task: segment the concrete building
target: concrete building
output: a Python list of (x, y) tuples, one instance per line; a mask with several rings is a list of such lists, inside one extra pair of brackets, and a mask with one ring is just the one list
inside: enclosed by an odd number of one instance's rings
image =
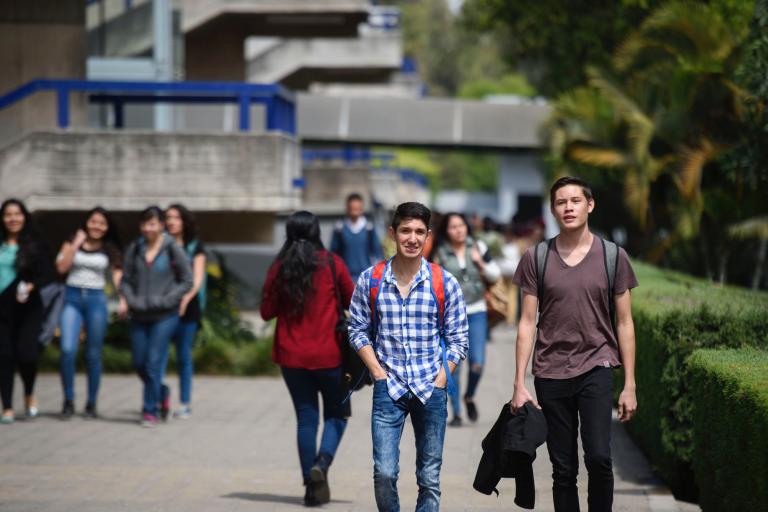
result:
[[(398, 24), (391, 11), (375, 9), (366, 0), (96, 0), (83, 3), (79, 0), (7, 0), (0, 7), (0, 64), (10, 71), (0, 78), (0, 94), (39, 77), (166, 81), (173, 79), (277, 81), (310, 91), (296, 95), (296, 131), (268, 131), (273, 116), (261, 105), (240, 106), (213, 103), (161, 105), (125, 103), (127, 91), (68, 93), (69, 125), (59, 130), (55, 94), (41, 91), (4, 109), (0, 95), (0, 185), (5, 196), (16, 195), (27, 201), (49, 231), (62, 237), (82, 212), (98, 202), (118, 213), (119, 223), (133, 235), (136, 211), (151, 203), (183, 202), (198, 212), (203, 238), (223, 253), (251, 287), (257, 288), (282, 239), (284, 214), (303, 205), (322, 214), (328, 237), (332, 220), (342, 213), (344, 195), (360, 191), (383, 212), (405, 199), (431, 202), (425, 182), (409, 172), (382, 166), (372, 173), (370, 163), (318, 162), (302, 165), (301, 145), (337, 148), (378, 145), (456, 148), (498, 152), (501, 156), (496, 204), (500, 221), (530, 202), (543, 183), (535, 153), (539, 148), (538, 125), (548, 114), (548, 107), (422, 98), (417, 75), (404, 69)], [(118, 109), (100, 104), (125, 94)], [(242, 117), (250, 118), (250, 127), (243, 132)], [(156, 101), (155, 91), (145, 101)]]

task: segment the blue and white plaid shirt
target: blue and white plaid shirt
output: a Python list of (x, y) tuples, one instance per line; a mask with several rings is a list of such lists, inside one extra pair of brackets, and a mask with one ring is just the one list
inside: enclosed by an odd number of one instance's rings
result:
[[(387, 264), (382, 277), (377, 300), (378, 331), (373, 346), (376, 357), (388, 376), (387, 381), (388, 393), (393, 400), (397, 400), (410, 390), (422, 403), (426, 403), (434, 390), (434, 383), (442, 363), (438, 317), (439, 307), (432, 293), (429, 264), (422, 257), (422, 266), (415, 277), (407, 298), (403, 299), (399, 293), (390, 260)], [(468, 348), (468, 327), (465, 304), (461, 288), (454, 276), (444, 270), (445, 306), (444, 334), (448, 360), (458, 364), (465, 358)], [(366, 345), (371, 345), (371, 326), (370, 285), (371, 267), (364, 271), (358, 279), (350, 307), (349, 336), (351, 346), (357, 351)]]

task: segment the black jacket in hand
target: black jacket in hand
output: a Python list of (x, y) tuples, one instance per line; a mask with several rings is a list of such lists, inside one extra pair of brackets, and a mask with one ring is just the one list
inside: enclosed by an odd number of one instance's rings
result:
[(535, 502), (535, 489), (532, 464), (536, 456), (536, 448), (546, 441), (547, 429), (545, 417), (541, 411), (528, 402), (514, 416), (510, 411), (510, 403), (505, 403), (495, 424), (482, 442), (483, 454), (472, 486), (478, 491), (485, 494), (498, 493), (496, 487), (501, 478), (516, 478), (516, 492), (515, 503), (522, 508), (533, 509)]

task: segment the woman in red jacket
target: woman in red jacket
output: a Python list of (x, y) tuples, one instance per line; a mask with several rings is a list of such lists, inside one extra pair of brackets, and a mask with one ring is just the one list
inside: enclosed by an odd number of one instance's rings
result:
[[(341, 380), (341, 353), (335, 329), (338, 317), (338, 310), (335, 286), (338, 285), (344, 309), (348, 308), (354, 287), (347, 268), (341, 259), (325, 250), (321, 241), (318, 218), (309, 212), (301, 211), (290, 216), (286, 228), (287, 238), (275, 261), (270, 268), (263, 289), (261, 315), (266, 320), (278, 318), (273, 348), (273, 360), (280, 366), (294, 405), (298, 421), (297, 438), (302, 474), (306, 488), (304, 502), (307, 507), (330, 502), (327, 472), (346, 427)], [(319, 450), (316, 442), (319, 423), (318, 393), (322, 395), (324, 424)], [(334, 280), (331, 260), (335, 268), (336, 284)]]

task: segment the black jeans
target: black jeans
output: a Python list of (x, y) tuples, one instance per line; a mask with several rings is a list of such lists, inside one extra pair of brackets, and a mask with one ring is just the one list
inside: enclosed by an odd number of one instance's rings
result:
[(546, 418), (548, 427), (547, 446), (553, 469), (553, 497), (556, 512), (579, 512), (577, 478), (579, 466), (577, 440), (580, 426), (585, 465), (588, 472), (588, 507), (590, 512), (611, 511), (614, 485), (610, 444), (611, 430), (613, 373), (611, 368), (597, 367), (590, 371), (574, 378), (560, 380), (536, 378), (535, 385), (538, 401)]
[(17, 280), (8, 287), (0, 295), (0, 395), (3, 409), (12, 409), (12, 404), (14, 381), (14, 373), (17, 368), (23, 382), (25, 395), (29, 396), (33, 394), (41, 348), (38, 339), (44, 315), (42, 302), (37, 291), (31, 293), (27, 302), (23, 304), (16, 303), (15, 292)]

